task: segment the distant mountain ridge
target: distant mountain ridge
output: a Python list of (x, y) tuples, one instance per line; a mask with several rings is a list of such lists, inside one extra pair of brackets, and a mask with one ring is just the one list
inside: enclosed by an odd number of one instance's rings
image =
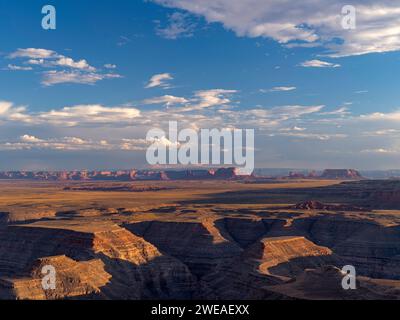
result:
[(93, 181), (97, 180), (124, 181), (139, 181), (154, 180), (158, 181), (163, 180), (203, 180), (220, 179), (227, 180), (240, 178), (237, 168), (220, 168), (216, 169), (204, 169), (172, 171), (166, 170), (129, 170), (107, 171), (88, 171), (84, 170), (66, 171), (12, 171), (0, 172), (0, 180), (34, 180), (57, 181)]
[(241, 180), (245, 179), (256, 180), (265, 180), (266, 178), (279, 179), (321, 179), (344, 180), (360, 180), (365, 178), (356, 170), (352, 169), (327, 169), (320, 173), (313, 171), (307, 172), (291, 172), (287, 175), (273, 176), (265, 176), (256, 172), (251, 175), (241, 175), (238, 168), (230, 167), (228, 168), (205, 169), (167, 170), (115, 170), (111, 171), (107, 170), (95, 170), (91, 171), (85, 170), (61, 171), (6, 171), (0, 172), (0, 180), (28, 180), (51, 181), (148, 181), (188, 180)]

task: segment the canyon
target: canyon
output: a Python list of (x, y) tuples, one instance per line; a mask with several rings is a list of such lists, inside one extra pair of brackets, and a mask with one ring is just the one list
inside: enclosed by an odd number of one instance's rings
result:
[[(90, 189), (85, 188), (80, 181), (56, 181), (0, 180), (0, 295), (0, 299), (31, 299), (35, 300), (72, 299), (132, 299), (214, 299), (221, 300), (240, 299), (260, 300), (269, 299), (400, 299), (400, 222), (399, 199), (400, 181), (377, 181), (363, 180), (351, 181), (329, 180), (279, 181), (272, 183), (245, 184), (241, 180), (209, 180), (165, 181), (125, 182), (122, 190), (120, 182), (90, 182)], [(357, 290), (344, 290), (341, 285), (343, 277), (342, 268), (346, 265), (353, 265), (357, 272)], [(42, 285), (43, 267), (51, 265), (56, 271), (55, 289), (44, 289)], [(124, 188), (141, 190), (139, 193), (127, 192)]]

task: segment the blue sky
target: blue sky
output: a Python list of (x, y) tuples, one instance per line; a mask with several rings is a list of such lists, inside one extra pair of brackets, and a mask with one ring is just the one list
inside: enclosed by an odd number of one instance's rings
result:
[[(342, 1), (331, 4), (324, 0), (309, 0), (300, 5), (270, 0), (207, 0), (200, 2), (192, 0), (116, 1), (44, 1), (0, 0), (0, 169), (49, 169), (122, 168), (146, 166), (144, 155), (146, 130), (156, 127), (163, 127), (168, 120), (180, 119), (182, 126), (254, 128), (256, 132), (256, 167), (295, 167), (302, 168), (353, 167), (364, 169), (398, 168), (396, 159), (400, 152), (400, 122), (398, 78), (400, 63), (400, 6), (388, 1), (353, 1), (357, 15), (356, 30), (344, 30), (340, 25)], [(54, 5), (57, 13), (57, 30), (41, 29), (41, 8), (48, 3)]]

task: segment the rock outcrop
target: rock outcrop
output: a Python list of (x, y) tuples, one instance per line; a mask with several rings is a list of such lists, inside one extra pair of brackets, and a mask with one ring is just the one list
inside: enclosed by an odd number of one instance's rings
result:
[[(24, 277), (12, 278), (4, 278), (0, 280), (0, 294), (9, 299), (22, 299), (49, 300), (71, 298), (76, 298), (99, 294), (102, 287), (106, 286), (112, 276), (104, 270), (104, 264), (100, 259), (78, 262), (63, 255), (38, 259), (34, 264), (29, 274)], [(48, 272), (48, 266), (55, 268), (55, 279), (54, 288), (46, 289), (43, 285), (43, 275), (42, 271)]]
[(338, 257), (332, 257), (333, 253), (329, 248), (318, 246), (303, 237), (295, 236), (284, 236), (280, 237), (272, 237), (264, 238), (253, 246), (245, 253), (245, 257), (259, 261), (258, 270), (264, 274), (279, 275), (291, 277), (308, 268), (325, 265), (331, 263), (339, 263)]
[(311, 201), (300, 202), (295, 205), (288, 208), (290, 209), (311, 210), (318, 210), (337, 211), (358, 211), (362, 212), (367, 210), (361, 207), (347, 205), (339, 204), (325, 204), (321, 202), (313, 200), (309, 200)]
[(349, 180), (358, 180), (363, 179), (363, 178), (360, 173), (356, 170), (352, 169), (325, 169), (320, 177), (320, 178), (327, 179)]
[[(43, 292), (38, 291), (37, 268), (32, 269), (31, 264), (34, 259), (40, 261), (39, 265), (53, 262), (63, 284), (56, 292), (46, 294), (46, 298), (59, 298), (63, 296), (74, 297), (88, 295), (92, 298), (97, 295), (102, 298), (135, 299), (148, 299), (157, 297), (168, 298), (190, 298), (194, 291), (194, 279), (186, 266), (174, 258), (161, 254), (158, 249), (141, 238), (122, 228), (114, 225), (105, 225), (91, 226), (91, 230), (81, 226), (71, 224), (65, 229), (59, 229), (52, 226), (9, 227), (7, 230), (0, 232), (0, 269), (1, 273), (0, 292), (7, 291), (10, 295), (10, 288), (16, 298), (43, 298)], [(68, 275), (65, 270), (70, 266), (74, 265), (78, 270), (87, 270), (80, 275)], [(97, 268), (102, 283), (91, 281), (91, 268)], [(74, 289), (67, 284), (61, 279), (71, 281), (77, 284)], [(43, 259), (43, 257), (59, 256), (60, 257)], [(99, 260), (103, 266), (101, 269)]]

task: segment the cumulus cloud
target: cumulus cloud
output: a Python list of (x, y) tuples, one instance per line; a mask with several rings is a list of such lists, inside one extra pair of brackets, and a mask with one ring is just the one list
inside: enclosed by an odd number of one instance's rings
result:
[(18, 139), (0, 143), (0, 150), (56, 150), (63, 151), (70, 150), (68, 151), (103, 150), (114, 151), (118, 150), (129, 151), (145, 151), (151, 142), (147, 141), (144, 139), (125, 139), (127, 138), (119, 139), (114, 139), (110, 141), (102, 139), (100, 140), (69, 136), (57, 138), (38, 138), (32, 135), (26, 134)]
[(29, 58), (26, 63), (34, 65), (46, 65), (47, 67), (54, 66), (67, 67), (75, 69), (79, 69), (91, 71), (95, 71), (96, 69), (88, 64), (88, 62), (84, 59), (76, 61), (71, 58), (58, 53), (54, 51), (40, 48), (28, 48), (24, 49), (19, 49), (7, 56), (12, 59), (21, 58)]
[(65, 150), (94, 150), (101, 149), (101, 145), (98, 141), (86, 140), (76, 137), (49, 138), (45, 138), (41, 139), (31, 135), (24, 135), (20, 137), (19, 141), (9, 141), (5, 143), (0, 143), (0, 150), (30, 150), (34, 149)]
[(168, 73), (163, 73), (161, 74), (157, 74), (152, 76), (149, 81), (145, 88), (150, 88), (161, 87), (166, 89), (170, 87), (169, 83), (168, 85), (168, 80), (172, 80), (174, 78)]
[[(11, 70), (24, 70), (26, 71), (33, 70), (32, 66), (42, 69), (42, 85), (49, 86), (65, 83), (86, 84), (94, 84), (99, 81), (106, 79), (113, 79), (122, 77), (118, 74), (114, 73), (106, 73), (99, 71), (88, 63), (86, 59), (75, 60), (71, 58), (51, 50), (39, 48), (28, 48), (24, 49), (19, 49), (12, 53), (7, 57), (10, 59), (25, 59), (24, 63), (30, 65), (26, 67), (18, 66), (9, 64), (8, 67)], [(115, 65), (109, 64), (104, 67), (110, 69)]]
[(216, 106), (221, 106), (229, 104), (231, 101), (228, 96), (237, 92), (237, 90), (215, 89), (209, 90), (200, 90), (195, 92), (194, 96), (191, 100), (191, 103), (180, 110), (185, 111), (192, 111), (205, 109)]
[(0, 124), (2, 120), (3, 121), (9, 121), (7, 120), (13, 121), (30, 122), (30, 116), (25, 113), (26, 109), (26, 107), (22, 106), (15, 106), (12, 102), (4, 101), (0, 101)]
[(163, 104), (167, 106), (167, 107), (172, 105), (183, 104), (187, 103), (188, 101), (186, 98), (173, 96), (171, 95), (163, 95), (165, 96), (151, 98), (143, 100), (142, 104)]
[(57, 66), (74, 68), (75, 69), (79, 69), (91, 71), (95, 71), (96, 69), (88, 64), (86, 60), (84, 59), (78, 61), (74, 61), (72, 58), (66, 57), (60, 57), (60, 58), (52, 62), (53, 65)]
[(328, 62), (315, 59), (316, 60), (311, 60), (305, 61), (300, 64), (300, 66), (304, 67), (323, 68), (337, 68), (341, 66), (340, 64), (336, 64)]
[(347, 0), (332, 1), (328, 0), (285, 1), (271, 0), (152, 0), (162, 5), (183, 10), (203, 17), (210, 23), (220, 23), (226, 28), (233, 31), (240, 36), (271, 38), (283, 44), (305, 46), (323, 45), (327, 50), (327, 54), (334, 57), (356, 55), (377, 52), (386, 52), (400, 49), (400, 3), (390, 0), (354, 0), (351, 4), (356, 8), (356, 30), (347, 30), (343, 28), (342, 23), (343, 18), (342, 9), (345, 5), (349, 5)]
[(142, 151), (146, 150), (150, 142), (145, 139), (137, 138), (123, 138), (121, 142), (119, 144), (121, 150), (130, 151)]
[(21, 58), (42, 59), (46, 59), (56, 57), (59, 55), (54, 51), (40, 48), (31, 48), (21, 49), (21, 48), (16, 51), (10, 54), (9, 57), (12, 58)]
[(59, 110), (53, 110), (46, 112), (42, 112), (35, 115), (36, 119), (42, 122), (55, 123), (72, 126), (80, 124), (100, 123), (104, 124), (113, 123), (127, 123), (140, 116), (140, 112), (137, 108), (107, 107), (100, 105), (76, 105), (78, 106), (66, 107)]
[(43, 141), (43, 140), (40, 139), (34, 136), (25, 134), (26, 135), (21, 136), (21, 141), (24, 142), (31, 143), (35, 143)]
[(157, 146), (174, 147), (179, 147), (180, 143), (178, 142), (174, 142), (170, 141), (167, 137), (163, 136), (160, 138), (154, 138), (149, 140), (150, 143)]
[(132, 107), (109, 107), (97, 104), (87, 105), (77, 105), (69, 107), (64, 107), (60, 109), (54, 109), (49, 111), (33, 112), (29, 112), (24, 106), (15, 106), (12, 102), (0, 101), (0, 121), (5, 121), (17, 123), (19, 122), (34, 125), (43, 125), (41, 124), (56, 125), (66, 127), (70, 127), (82, 125), (116, 125), (129, 124), (141, 116), (140, 110)]
[(26, 61), (27, 64), (34, 65), (42, 65), (46, 62), (45, 61), (44, 59), (30, 59)]

